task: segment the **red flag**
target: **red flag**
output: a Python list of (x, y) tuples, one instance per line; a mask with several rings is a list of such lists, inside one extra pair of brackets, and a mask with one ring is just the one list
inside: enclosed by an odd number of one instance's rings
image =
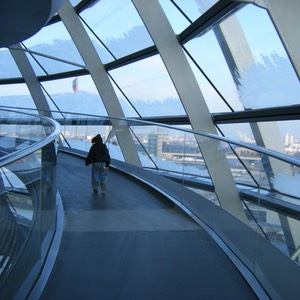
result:
[(77, 77), (73, 80), (72, 84), (73, 90), (75, 93), (78, 91), (78, 77)]

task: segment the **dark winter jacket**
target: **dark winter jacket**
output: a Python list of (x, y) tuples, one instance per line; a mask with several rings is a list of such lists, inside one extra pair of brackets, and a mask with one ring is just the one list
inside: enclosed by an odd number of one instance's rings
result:
[(101, 136), (99, 134), (93, 138), (92, 141), (93, 144), (89, 151), (88, 155), (86, 158), (85, 162), (86, 166), (92, 163), (99, 162), (104, 162), (106, 163), (106, 167), (109, 167), (110, 163), (110, 157), (109, 152), (105, 144), (103, 144)]

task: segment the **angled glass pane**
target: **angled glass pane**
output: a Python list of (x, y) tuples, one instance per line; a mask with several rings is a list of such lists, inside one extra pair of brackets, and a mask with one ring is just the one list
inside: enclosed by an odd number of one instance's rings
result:
[(174, 162), (183, 163), (183, 174), (182, 179), (189, 181), (208, 180), (209, 174), (200, 149), (197, 141), (194, 134), (184, 130), (192, 130), (191, 125), (173, 125), (174, 130), (166, 129), (167, 135), (168, 133), (168, 138), (163, 145), (164, 160), (170, 159)]
[(25, 53), (34, 71), (36, 76), (43, 76), (48, 75), (48, 74), (34, 57), (33, 55), (26, 51)]
[(249, 149), (241, 147), (234, 145), (229, 145), (224, 144), (226, 149), (226, 158), (228, 162), (234, 181), (238, 184), (257, 187), (259, 182), (262, 184), (262, 173), (265, 178), (266, 177), (262, 162), (261, 157), (257, 152), (249, 150)]
[[(207, 106), (208, 106), (210, 113), (225, 112), (230, 112), (231, 110), (229, 105), (227, 104), (226, 99), (224, 100), (219, 92), (205, 76), (201, 71), (197, 65), (188, 57), (187, 58), (191, 66), (195, 76), (197, 80), (201, 91), (204, 97)], [(200, 103), (199, 106), (201, 105)]]
[[(105, 124), (106, 119), (91, 116), (76, 114), (72, 114), (68, 113), (64, 114), (65, 122), (67, 124), (62, 127), (63, 140), (62, 141), (64, 146), (86, 151), (88, 152), (91, 146), (91, 141), (94, 136), (98, 134), (102, 136), (103, 141), (107, 146), (110, 155), (112, 159), (116, 159), (124, 162), (124, 158), (120, 146), (116, 137), (114, 134), (111, 134), (112, 130), (112, 126)], [(68, 124), (74, 124), (72, 125), (67, 125)]]
[(150, 161), (151, 163), (150, 167), (157, 169), (161, 171), (167, 171), (182, 174), (183, 167), (181, 161), (177, 161), (173, 160), (172, 155), (169, 158), (168, 153), (165, 153), (164, 148), (164, 144), (172, 137), (168, 135), (168, 129), (156, 126), (146, 125), (142, 126), (135, 125), (133, 129), (134, 133), (138, 138), (141, 143), (142, 150), (148, 155), (143, 159), (142, 163), (147, 166)]
[(111, 158), (114, 159), (121, 161), (125, 161), (122, 151), (118, 142), (117, 138), (114, 136), (111, 140), (106, 143)]
[(198, 65), (210, 79), (216, 88), (223, 96), (234, 111), (249, 109), (272, 107), (299, 104), (300, 94), (300, 87), (299, 82), (290, 62), (270, 19), (266, 11), (256, 6), (248, 5), (223, 21), (208, 32), (194, 39), (186, 44), (185, 47), (195, 60)]
[(82, 1), (83, 0), (70, 0), (70, 2), (72, 5), (74, 7)]
[(88, 25), (111, 52), (116, 59), (117, 59), (153, 45), (153, 43), (142, 21), (130, 0), (117, 0), (119, 1), (102, 0), (94, 4), (89, 8), (84, 10), (80, 15)]
[(59, 109), (64, 112), (80, 113), (85, 114), (97, 115), (106, 116), (107, 114), (106, 110), (103, 105), (102, 100), (98, 93), (94, 84), (90, 76), (82, 76), (76, 78), (76, 77), (64, 79), (49, 81), (42, 83), (43, 87)]
[[(76, 47), (64, 25), (61, 21), (56, 23), (48, 26), (43, 27), (39, 32), (30, 38), (24, 41), (23, 44), (30, 50), (47, 55), (51, 58), (51, 57), (58, 58), (66, 61), (67, 62), (72, 62), (80, 65), (84, 65), (83, 61)], [(38, 59), (45, 70), (51, 70), (50, 73), (57, 73), (63, 71), (69, 71), (78, 69), (78, 67), (73, 65), (67, 64), (66, 63), (63, 67), (61, 63), (56, 65), (54, 61), (40, 57)], [(53, 68), (51, 64), (55, 64)], [(55, 72), (55, 68), (59, 69)]]
[(164, 11), (175, 33), (175, 34), (179, 34), (191, 24), (190, 20), (188, 20), (172, 2), (168, 0), (159, 0), (160, 4)]
[(252, 130), (249, 123), (236, 123), (234, 124), (218, 124), (218, 127), (224, 136), (238, 140), (244, 142), (253, 144), (257, 144), (254, 138)]
[(181, 33), (185, 29), (194, 21), (197, 19), (218, 1), (216, 0), (188, 0), (190, 1), (182, 0), (173, 1), (165, 0), (159, 0), (160, 3), (174, 31), (177, 34)]
[(78, 70), (84, 68), (84, 66), (77, 65), (70, 63), (58, 60), (43, 56), (39, 55), (26, 53), (29, 60), (34, 70), (36, 75), (39, 76), (57, 74), (59, 73), (66, 72), (74, 70)]
[[(44, 94), (47, 102), (51, 111), (51, 116), (55, 119), (59, 120), (64, 118), (65, 114), (66, 113), (61, 112), (59, 108), (56, 104), (54, 100), (51, 97), (46, 90), (44, 90)], [(43, 89), (44, 89), (43, 85), (41, 85)]]
[(153, 116), (164, 116), (185, 115), (185, 112), (173, 84), (160, 57), (157, 55), (116, 69), (109, 72), (112, 77), (126, 96), (142, 117)]
[[(221, 94), (224, 99), (228, 100), (230, 107), (234, 110), (242, 110), (243, 108), (238, 98), (238, 92), (225, 58), (219, 44), (213, 31), (212, 30), (202, 35), (195, 38), (184, 45), (189, 54), (193, 57), (194, 61), (209, 79), (216, 90)], [(228, 111), (228, 107), (223, 100), (224, 104), (221, 105), (220, 98), (212, 97), (206, 97), (207, 104), (210, 108), (210, 112), (215, 112)], [(200, 85), (201, 89), (209, 89), (207, 81), (203, 86), (200, 80)], [(202, 76), (199, 77), (200, 72), (199, 70), (194, 73), (197, 75), (198, 82)], [(212, 101), (216, 104), (217, 105), (212, 105)]]
[(15, 78), (22, 77), (22, 76), (13, 58), (8, 49), (4, 48), (1, 48), (0, 51), (0, 79), (13, 78)]
[(125, 117), (139, 117), (138, 113), (135, 110), (133, 106), (124, 95), (116, 85), (113, 81), (112, 84), (119, 100), (121, 106), (124, 113)]
[(5, 85), (0, 85), (0, 105), (3, 106), (15, 107), (28, 108), (35, 108), (35, 105), (26, 84), (7, 84)]
[(243, 32), (250, 51), (252, 55), (252, 63), (239, 70), (240, 79), (238, 88), (240, 100), (245, 108), (250, 109), (272, 107), (294, 105), (300, 103), (300, 84), (275, 28), (266, 10), (253, 5), (249, 5), (237, 12), (236, 16)]
[[(210, 177), (202, 154), (194, 134), (190, 133), (185, 133), (184, 140), (178, 139), (178, 136), (175, 140), (175, 146), (180, 153), (179, 160), (182, 155), (184, 166), (184, 173), (187, 174), (194, 175), (190, 179), (196, 180), (200, 178), (206, 179)], [(174, 143), (174, 141), (171, 142)], [(200, 146), (201, 148), (201, 143)]]
[(112, 54), (110, 53), (108, 49), (104, 47), (104, 46), (99, 39), (95, 34), (93, 30), (89, 29), (91, 28), (87, 26), (86, 25), (83, 21), (83, 26), (85, 27), (86, 31), (88, 34), (94, 47), (98, 54), (102, 63), (105, 64), (110, 62), (114, 60), (114, 58)]
[(156, 169), (156, 166), (154, 162), (148, 152), (146, 148), (144, 143), (145, 141), (146, 135), (142, 127), (144, 126), (133, 126), (131, 127), (130, 128), (132, 137), (138, 153), (142, 166), (146, 168)]
[(198, 18), (216, 3), (219, 1), (217, 0), (188, 0), (190, 1), (182, 0), (175, 0), (176, 5), (183, 11), (185, 15), (187, 15), (190, 20), (194, 21)]
[(290, 121), (282, 121), (251, 123), (223, 124), (218, 125), (224, 135), (228, 137), (252, 144), (256, 144), (260, 145), (258, 141), (263, 139), (264, 143), (262, 146), (280, 152), (299, 158), (300, 158), (300, 136), (299, 132), (300, 120), (292, 120)]

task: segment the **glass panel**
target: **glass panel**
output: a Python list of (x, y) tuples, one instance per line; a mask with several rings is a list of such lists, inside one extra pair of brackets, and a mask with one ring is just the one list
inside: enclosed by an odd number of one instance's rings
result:
[[(189, 176), (189, 179), (196, 180), (195, 176), (191, 177), (191, 175), (195, 175), (199, 178), (206, 179), (210, 177), (202, 154), (195, 137), (194, 134), (189, 133), (185, 133), (185, 139), (183, 140), (177, 138), (171, 142), (174, 143), (175, 141), (175, 150), (179, 146), (179, 149), (182, 148), (181, 153), (182, 153), (182, 157), (184, 164), (184, 173), (187, 180)], [(201, 143), (200, 146), (201, 148)], [(180, 160), (180, 155), (179, 158)]]
[(112, 82), (113, 86), (116, 93), (119, 101), (120, 103), (125, 116), (126, 117), (139, 117), (138, 113), (137, 113), (132, 105), (127, 99), (124, 94), (120, 90), (112, 80)]
[(292, 121), (281, 121), (252, 123), (222, 124), (218, 125), (224, 135), (231, 138), (237, 139), (241, 141), (253, 144), (261, 144), (255, 141), (265, 140), (263, 146), (267, 148), (281, 152), (287, 154), (291, 156), (300, 157), (300, 135), (298, 129), (300, 125), (300, 120), (294, 120)]
[(70, 0), (70, 2), (72, 5), (74, 7), (82, 1), (83, 0)]
[(3, 106), (17, 107), (26, 108), (35, 108), (35, 105), (28, 89), (26, 84), (10, 84), (6, 85), (0, 85), (0, 105)]
[(188, 0), (190, 1), (182, 0), (176, 0), (174, 1), (183, 12), (188, 16), (190, 20), (194, 21), (200, 16), (204, 13), (216, 3), (219, 1), (217, 0)]
[[(213, 29), (187, 43), (185, 46), (187, 50), (193, 57), (198, 65), (210, 79), (216, 88), (228, 102), (231, 107), (234, 111), (249, 109), (272, 107), (299, 104), (300, 88), (299, 82), (291, 64), (286, 54), (274, 27), (266, 11), (256, 6), (248, 5), (223, 21), (219, 25), (215, 25)], [(207, 101), (211, 101), (208, 97)]]
[(176, 7), (171, 1), (167, 0), (159, 0), (160, 4), (162, 7), (173, 29), (176, 34), (180, 33), (191, 24)]
[(182, 0), (173, 1), (163, 0), (159, 0), (160, 3), (174, 30), (176, 34), (180, 33), (194, 21), (197, 19), (212, 6), (219, 0), (188, 0), (190, 1)]
[(144, 130), (143, 126), (132, 126), (131, 129), (132, 135), (140, 160), (143, 167), (148, 168), (155, 169), (156, 167), (155, 163), (154, 162), (149, 154), (147, 150), (148, 150), (145, 146), (145, 139), (147, 138), (147, 134), (144, 131)]
[(80, 15), (93, 30), (95, 33), (111, 52), (114, 56), (117, 59), (153, 45), (153, 43), (143, 23), (130, 0), (117, 0), (119, 1), (102, 0), (92, 5), (90, 9), (85, 9)]
[(231, 111), (230, 107), (218, 92), (212, 85), (208, 80), (202, 73), (199, 68), (195, 64), (189, 57), (187, 57), (190, 64), (193, 70), (195, 76), (198, 82), (198, 83), (207, 105), (211, 113), (224, 112), (229, 112)]
[(75, 65), (63, 62), (53, 59), (45, 57), (39, 55), (35, 55), (35, 54), (31, 55), (27, 53), (27, 56), (37, 76), (41, 76), (46, 74), (48, 75), (76, 70), (83, 69), (83, 66), (75, 66)]
[(239, 22), (247, 43), (252, 55), (253, 63), (241, 70), (240, 71), (240, 78), (239, 95), (242, 103), (245, 108), (250, 109), (292, 105), (300, 103), (300, 88), (299, 81), (296, 75), (288, 57), (267, 12), (259, 7), (252, 5), (248, 5), (237, 13), (236, 16)]
[(138, 112), (142, 117), (153, 116), (162, 116), (185, 115), (185, 112), (179, 99), (176, 91), (165, 67), (159, 56), (154, 56), (150, 58), (110, 71), (110, 74)]
[[(40, 273), (53, 238), (56, 221), (56, 197), (55, 176), (56, 154), (53, 142), (21, 158), (20, 149), (30, 149), (30, 145), (42, 140), (53, 132), (54, 128), (52, 124), (33, 116), (17, 112), (1, 110), (1, 116), (0, 134), (1, 140), (1, 156), (10, 155), (19, 152), (19, 156), (13, 161), (3, 166), (3, 161), (0, 170), (0, 217), (1, 238), (5, 243), (0, 256), (0, 285), (2, 286), (8, 275), (15, 286), (15, 289), (7, 289), (5, 295), (10, 299), (14, 299), (23, 286), (23, 282), (27, 281), (28, 286), (33, 286), (36, 279)], [(3, 120), (8, 121), (3, 124)], [(17, 262), (17, 268), (14, 267)]]
[(0, 77), (1, 79), (10, 78), (15, 78), (22, 77), (22, 76), (13, 58), (8, 49), (2, 48), (0, 50)]
[(112, 54), (107, 50), (99, 40), (100, 39), (96, 36), (95, 35), (94, 31), (90, 31), (92, 30), (83, 22), (83, 26), (84, 26), (91, 40), (91, 41), (95, 48), (100, 58), (102, 63), (105, 64), (110, 62), (114, 60), (114, 58)]
[(123, 156), (123, 154), (117, 139), (114, 135), (106, 144), (109, 151), (110, 157), (117, 160), (122, 161), (124, 162), (125, 160)]
[(115, 135), (111, 135), (112, 126), (104, 124), (105, 120), (97, 117), (97, 118), (90, 116), (84, 116), (72, 114), (65, 114), (64, 117), (65, 117), (64, 121), (66, 125), (62, 126), (62, 146), (84, 151), (88, 152), (91, 146), (91, 140), (95, 135), (99, 134), (103, 137), (103, 142), (107, 145), (111, 158), (119, 160), (124, 162), (124, 158), (117, 139)]
[[(249, 210), (247, 215), (249, 220), (249, 224), (253, 229), (272, 243), (272, 244), (286, 255), (291, 257), (295, 252), (295, 247), (299, 242), (292, 238), (291, 234), (291, 229), (286, 226), (287, 223), (293, 224), (293, 227), (299, 227), (299, 221), (294, 218), (289, 217), (282, 213), (279, 213), (265, 207), (259, 207), (253, 203), (245, 200), (246, 205)], [(299, 264), (299, 258), (295, 257), (295, 262)]]
[[(236, 87), (219, 44), (212, 30), (210, 31), (200, 37), (195, 38), (184, 45), (187, 50), (201, 69), (220, 93), (229, 103), (233, 110), (242, 110), (242, 106), (238, 99)], [(208, 98), (205, 98), (211, 112), (220, 112), (222, 108), (228, 112), (228, 108), (226, 104), (220, 104), (221, 97), (216, 97), (216, 91), (212, 99), (209, 97), (211, 93), (207, 94)], [(210, 90), (211, 87), (208, 81), (204, 81), (202, 76), (200, 76), (200, 72), (192, 65), (197, 72), (195, 73), (199, 83), (201, 90)]]
[[(92, 80), (90, 76), (80, 76), (80, 77), (57, 80), (44, 82), (42, 84), (45, 89), (58, 108), (62, 111), (105, 116), (107, 113), (100, 97)], [(49, 105), (56, 110), (52, 104)]]
[(237, 123), (233, 124), (218, 124), (218, 128), (219, 128), (223, 135), (229, 138), (233, 138), (240, 141), (249, 143), (256, 144), (256, 142), (253, 135), (252, 130), (249, 123)]
[[(56, 23), (48, 26), (43, 27), (39, 32), (30, 38), (24, 41), (23, 44), (29, 49), (33, 51), (61, 59), (79, 64), (84, 65), (83, 61), (78, 51), (69, 34), (61, 21)], [(49, 70), (50, 74), (52, 72), (56, 73), (75, 70), (79, 68), (75, 66), (59, 63), (55, 63), (55, 68), (51, 66), (54, 62), (54, 61), (50, 59), (46, 59), (42, 57), (38, 57), (37, 59), (45, 70)]]
[(28, 60), (32, 67), (34, 71), (36, 76), (43, 76), (48, 75), (47, 73), (39, 63), (36, 57), (38, 57), (39, 56), (34, 56), (31, 54), (27, 52), (25, 52)]
[[(173, 176), (178, 177), (182, 177), (183, 172), (185, 180), (196, 180), (195, 176), (201, 177), (207, 179), (209, 176), (204, 162), (197, 143), (194, 136), (178, 130), (154, 126), (147, 126), (145, 125), (141, 126), (135, 125), (132, 129), (135, 135), (141, 143), (142, 153), (146, 155), (144, 166), (158, 168), (162, 172), (168, 171), (168, 172), (174, 173)], [(149, 166), (149, 158), (151, 161), (151, 166)]]
[[(253, 186), (258, 186), (259, 182), (262, 187), (262, 177), (266, 177), (265, 170), (264, 172), (261, 156), (257, 152), (238, 146), (232, 145), (232, 148), (228, 148), (226, 152), (226, 157), (231, 170), (232, 175), (236, 183), (239, 184)], [(267, 186), (263, 186), (269, 188), (269, 184), (267, 182)]]

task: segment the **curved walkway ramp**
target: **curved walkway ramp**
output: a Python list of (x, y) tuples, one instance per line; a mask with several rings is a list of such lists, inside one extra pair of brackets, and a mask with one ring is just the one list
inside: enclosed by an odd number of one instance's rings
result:
[(258, 299), (242, 276), (224, 253), (201, 227), (165, 198), (141, 183), (115, 170), (110, 168), (106, 191), (95, 193), (91, 190), (90, 177), (91, 168), (85, 166), (82, 158), (60, 153), (58, 159), (57, 181), (65, 212), (65, 224), (60, 249), (54, 267), (40, 299), (44, 300), (71, 299), (139, 300), (180, 299)]

